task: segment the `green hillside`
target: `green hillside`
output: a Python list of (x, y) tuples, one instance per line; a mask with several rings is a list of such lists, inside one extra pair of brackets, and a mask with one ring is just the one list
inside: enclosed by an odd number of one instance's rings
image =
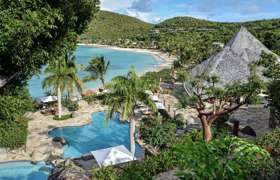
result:
[(212, 28), (216, 27), (217, 24), (227, 24), (225, 23), (218, 23), (201, 19), (199, 19), (191, 17), (173, 17), (175, 18), (168, 19), (155, 26), (157, 28)]
[(217, 22), (211, 21), (189, 17), (175, 17), (164, 21), (155, 25), (147, 23), (135, 18), (115, 13), (105, 11), (101, 11), (90, 25), (88, 29), (80, 38), (80, 42), (86, 42), (118, 46), (120, 47), (141, 48), (147, 48), (158, 49), (160, 50), (176, 56), (187, 64), (192, 63), (198, 63), (206, 59), (218, 50), (217, 44), (221, 45), (229, 41), (230, 38), (239, 30), (241, 26), (244, 26), (265, 45), (274, 52), (280, 54), (280, 19), (262, 20), (238, 23), (232, 22), (233, 23)]
[(136, 18), (111, 12), (105, 11), (100, 11), (96, 17), (90, 25), (86, 32), (82, 35), (80, 39), (81, 41), (88, 40), (92, 41), (92, 40), (96, 41), (100, 40), (105, 41), (115, 41), (119, 39), (128, 39), (142, 33), (149, 32), (153, 25), (142, 21)]

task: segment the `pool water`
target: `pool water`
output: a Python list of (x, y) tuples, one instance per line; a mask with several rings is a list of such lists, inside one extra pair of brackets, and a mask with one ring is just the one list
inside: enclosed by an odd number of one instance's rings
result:
[[(108, 121), (105, 118), (106, 115), (105, 112), (98, 112), (93, 114), (92, 119), (92, 123), (88, 125), (79, 127), (73, 127), (57, 128), (49, 132), (49, 137), (63, 137), (67, 141), (68, 145), (64, 147), (64, 158), (73, 157), (79, 157), (84, 154), (97, 150), (111, 147), (121, 145), (125, 145), (128, 150), (130, 150), (129, 125), (129, 123), (120, 121), (118, 113), (115, 113), (113, 118)], [(142, 156), (142, 152), (143, 153), (139, 144), (136, 144), (136, 156)]]
[(51, 170), (52, 169), (51, 166), (47, 166), (46, 164), (42, 162), (35, 165), (31, 164), (30, 161), (18, 161), (14, 162), (0, 163), (0, 180), (47, 180)]
[[(105, 78), (108, 83), (113, 77), (120, 75), (125, 75), (128, 71), (131, 66), (134, 66), (135, 70), (139, 73), (143, 73), (144, 72), (153, 70), (155, 67), (163, 62), (161, 59), (157, 58), (152, 55), (144, 53), (136, 53), (134, 52), (117, 50), (105, 48), (97, 48), (86, 46), (78, 46), (78, 47), (75, 53), (77, 63), (83, 65), (84, 67), (88, 65), (90, 60), (95, 57), (104, 56), (106, 60), (110, 61), (110, 66)], [(44, 79), (44, 74), (40, 74), (32, 77), (32, 78), (28, 83), (30, 93), (33, 98), (36, 98), (45, 96), (42, 87), (42, 82)], [(102, 83), (98, 80), (99, 81), (86, 83), (85, 86), (88, 89), (93, 89), (99, 87)], [(77, 73), (81, 78), (85, 77), (88, 73), (82, 70)]]

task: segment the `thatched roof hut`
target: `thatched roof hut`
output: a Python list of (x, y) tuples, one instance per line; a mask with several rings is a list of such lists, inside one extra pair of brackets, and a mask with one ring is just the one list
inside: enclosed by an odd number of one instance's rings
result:
[(222, 51), (206, 60), (192, 70), (192, 75), (194, 76), (202, 74), (203, 72), (207, 72), (208, 75), (214, 75), (220, 77), (220, 84), (223, 85), (236, 81), (245, 82), (248, 78), (250, 74), (250, 69), (248, 65), (253, 62), (260, 60), (262, 52), (269, 53), (273, 53), (267, 48), (257, 39), (244, 27), (241, 27), (238, 33), (236, 33), (234, 37), (226, 44)]

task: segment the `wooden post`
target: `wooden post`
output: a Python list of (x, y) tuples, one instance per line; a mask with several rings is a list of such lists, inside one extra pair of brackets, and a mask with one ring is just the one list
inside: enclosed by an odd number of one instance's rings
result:
[(168, 112), (171, 112), (171, 107), (172, 106), (168, 105)]
[(234, 121), (233, 124), (233, 134), (234, 136), (238, 136), (239, 130), (239, 126), (240, 122), (238, 121)]

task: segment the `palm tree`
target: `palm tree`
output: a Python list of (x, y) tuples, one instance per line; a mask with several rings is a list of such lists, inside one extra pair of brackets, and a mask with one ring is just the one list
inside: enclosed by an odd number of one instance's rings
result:
[(60, 119), (62, 115), (61, 94), (61, 93), (67, 90), (69, 95), (70, 94), (74, 91), (74, 86), (80, 92), (82, 92), (83, 83), (81, 79), (77, 76), (77, 69), (73, 58), (67, 58), (70, 56), (66, 55), (63, 59), (56, 61), (51, 64), (49, 64), (45, 70), (46, 77), (43, 82), (43, 88), (46, 90), (52, 88), (55, 94), (57, 94), (58, 100), (58, 114)]
[(71, 75), (72, 81), (69, 82), (66, 87), (68, 95), (68, 98), (71, 98), (72, 93), (73, 95), (74, 90), (76, 90), (81, 94), (83, 90), (83, 82), (78, 75), (78, 71), (81, 67), (76, 63), (74, 62), (76, 61), (75, 56), (74, 56), (70, 53), (66, 53), (65, 58), (65, 65), (69, 70), (72, 73), (68, 74)]
[(86, 76), (84, 79), (85, 82), (92, 81), (96, 81), (94, 80), (100, 79), (102, 83), (103, 87), (105, 84), (105, 79), (104, 77), (107, 72), (108, 68), (110, 64), (109, 60), (107, 63), (106, 61), (104, 57), (105, 56), (103, 56), (92, 59), (89, 63), (89, 65), (84, 69), (90, 73), (90, 75)]
[(155, 112), (156, 108), (154, 103), (149, 96), (145, 91), (148, 86), (149, 88), (149, 83), (143, 80), (138, 77), (134, 70), (130, 70), (126, 76), (116, 76), (108, 86), (111, 90), (111, 93), (108, 93), (105, 97), (105, 104), (107, 104), (109, 108), (107, 115), (107, 120), (113, 117), (114, 112), (120, 112), (122, 120), (130, 121), (130, 150), (133, 156), (135, 155), (135, 114), (134, 112), (137, 106), (137, 103), (140, 102), (148, 106)]

